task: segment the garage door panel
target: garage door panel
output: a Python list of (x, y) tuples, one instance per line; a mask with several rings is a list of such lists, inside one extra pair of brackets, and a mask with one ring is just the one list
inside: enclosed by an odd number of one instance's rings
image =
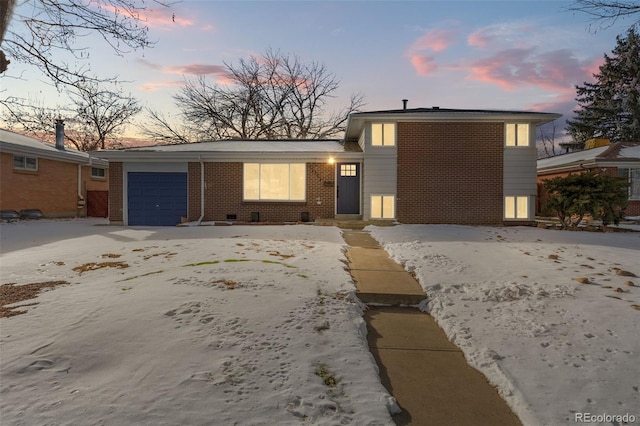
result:
[(128, 172), (128, 225), (165, 226), (172, 226), (180, 223), (181, 217), (187, 217), (187, 173), (159, 172)]

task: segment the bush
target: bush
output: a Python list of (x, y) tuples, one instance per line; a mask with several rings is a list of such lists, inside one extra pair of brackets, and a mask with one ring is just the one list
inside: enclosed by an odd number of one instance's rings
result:
[(556, 177), (544, 181), (544, 186), (549, 195), (544, 208), (554, 212), (560, 220), (564, 229), (578, 226), (583, 219), (585, 215), (590, 215), (593, 219), (602, 221), (603, 227), (612, 223), (617, 224), (623, 218), (628, 198), (627, 188), (628, 184), (625, 179), (590, 171), (585, 173), (571, 174), (565, 177)]

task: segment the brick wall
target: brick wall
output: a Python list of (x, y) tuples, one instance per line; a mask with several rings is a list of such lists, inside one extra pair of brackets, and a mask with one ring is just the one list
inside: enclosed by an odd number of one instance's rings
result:
[[(38, 158), (38, 171), (32, 171), (14, 170), (13, 165), (13, 153), (2, 153), (0, 160), (0, 210), (40, 209), (47, 217), (72, 217), (84, 215), (84, 209), (77, 209), (78, 195), (78, 164), (40, 158)], [(81, 191), (84, 197), (87, 188), (98, 187), (106, 189), (107, 182), (92, 182), (90, 175), (90, 167), (82, 167), (82, 176)]]
[(397, 202), (397, 219), (403, 223), (503, 224), (503, 163), (504, 125), (500, 123), (467, 123), (463, 122), (437, 123), (399, 122), (397, 127), (398, 167)]
[[(325, 187), (324, 182), (335, 181), (334, 166), (323, 163), (307, 163), (306, 189), (306, 202), (243, 202), (243, 163), (221, 163), (205, 162), (205, 214), (203, 221), (222, 221), (227, 220), (227, 215), (235, 213), (237, 221), (251, 221), (251, 212), (258, 212), (260, 222), (300, 221), (302, 212), (309, 212), (309, 220), (312, 221), (318, 218), (334, 217), (334, 186)], [(193, 221), (198, 219), (200, 215), (200, 163), (189, 163), (188, 188), (188, 212), (189, 220)]]
[(118, 162), (111, 162), (109, 165), (108, 176), (109, 174), (109, 219), (112, 224), (122, 223), (123, 219), (123, 170), (122, 163)]

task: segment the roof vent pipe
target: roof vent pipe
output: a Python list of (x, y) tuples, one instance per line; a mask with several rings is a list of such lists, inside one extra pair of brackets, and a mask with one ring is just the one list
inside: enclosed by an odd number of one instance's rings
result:
[(408, 99), (402, 99), (403, 105), (403, 110), (407, 110), (407, 107)]
[(60, 119), (56, 119), (56, 131), (55, 129), (56, 136), (56, 140), (55, 145), (56, 149), (61, 150), (65, 150), (64, 143), (64, 120)]

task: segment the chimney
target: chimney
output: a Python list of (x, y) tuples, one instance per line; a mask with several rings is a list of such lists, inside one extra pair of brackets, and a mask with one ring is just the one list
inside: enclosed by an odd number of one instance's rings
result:
[(403, 105), (403, 110), (407, 110), (407, 107), (408, 99), (402, 99)]
[(65, 150), (64, 143), (64, 120), (60, 119), (56, 119), (56, 140), (55, 145), (56, 149), (61, 150)]

